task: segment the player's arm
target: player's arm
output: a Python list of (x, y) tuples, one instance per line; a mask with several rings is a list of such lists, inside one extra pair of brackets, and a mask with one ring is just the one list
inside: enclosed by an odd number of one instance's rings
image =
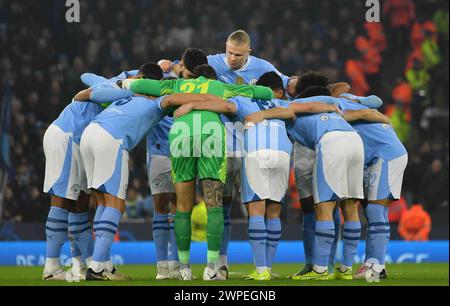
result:
[(164, 59), (159, 61), (158, 60), (158, 64), (161, 68), (164, 73), (166, 73), (170, 72), (174, 63), (175, 62), (173, 62), (169, 60)]
[(92, 102), (97, 104), (110, 103), (111, 101), (115, 101), (131, 97), (134, 94), (130, 90), (126, 90), (111, 88), (94, 88), (96, 87), (83, 90), (76, 94), (73, 100), (81, 102)]
[(383, 106), (383, 102), (382, 99), (377, 96), (373, 95), (366, 97), (356, 96), (351, 94), (345, 93), (340, 95), (340, 97), (359, 104), (363, 105), (372, 109), (377, 109)]
[(93, 88), (90, 95), (90, 100), (95, 103), (101, 104), (128, 98), (132, 96), (133, 96), (133, 92), (129, 90), (124, 89), (108, 88)]
[(106, 81), (107, 81), (107, 79), (101, 76), (99, 76), (93, 73), (83, 73), (80, 78), (81, 80), (86, 86), (91, 87), (95, 86)]
[(328, 87), (332, 95), (332, 96), (337, 98), (341, 96), (342, 94), (349, 93), (351, 88), (351, 87), (348, 83), (344, 82), (342, 82), (338, 83), (330, 84)]
[(366, 110), (351, 110), (345, 111), (344, 115), (344, 119), (348, 122), (361, 121), (365, 121), (375, 123), (392, 124), (390, 118), (376, 110), (370, 109)]
[(141, 94), (158, 97), (166, 95), (170, 95), (174, 93), (173, 87), (175, 83), (175, 80), (168, 80), (162, 81), (146, 79), (141, 79), (131, 83), (129, 89), (135, 93)]
[(311, 114), (324, 113), (334, 112), (337, 113), (342, 114), (342, 112), (336, 105), (332, 104), (327, 104), (319, 102), (301, 103), (296, 103), (294, 102), (289, 105), (289, 108), (293, 110), (296, 114), (303, 114), (307, 113)]
[(261, 100), (271, 100), (274, 98), (272, 89), (262, 86), (242, 85), (224, 84), (225, 91), (224, 92), (224, 98), (227, 99), (239, 96), (244, 97)]
[(73, 97), (74, 102), (75, 101), (83, 102), (85, 101), (89, 101), (90, 99), (90, 95), (92, 91), (92, 89), (91, 88), (80, 91)]
[(250, 115), (245, 118), (245, 122), (246, 124), (251, 123), (257, 123), (261, 122), (265, 120), (273, 119), (288, 120), (295, 120), (296, 118), (295, 112), (292, 109), (288, 108), (277, 107), (277, 108), (270, 109), (254, 113)]
[(303, 98), (294, 100), (293, 102), (298, 103), (314, 103), (318, 102), (331, 105), (335, 105), (338, 106), (339, 104), (338, 98), (337, 100), (336, 98), (329, 96), (314, 96), (316, 97)]
[(206, 100), (203, 102), (190, 102), (183, 105), (176, 110), (174, 114), (176, 118), (181, 117), (195, 110), (202, 111), (208, 111), (217, 113), (222, 114), (233, 115), (237, 113), (237, 108), (235, 104), (216, 97), (214, 99)]
[(166, 109), (174, 107), (178, 107), (188, 103), (195, 102), (212, 102), (223, 101), (223, 100), (213, 95), (205, 94), (191, 94), (181, 93), (179, 94), (175, 94), (165, 97), (161, 103), (161, 108)]

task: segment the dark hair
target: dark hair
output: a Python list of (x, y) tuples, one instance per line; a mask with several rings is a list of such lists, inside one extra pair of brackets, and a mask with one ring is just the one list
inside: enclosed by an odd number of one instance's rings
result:
[(198, 66), (194, 69), (193, 73), (196, 79), (197, 78), (202, 76), (205, 77), (207, 79), (216, 80), (218, 79), (217, 74), (213, 67), (207, 64), (203, 64), (203, 65)]
[(327, 87), (323, 86), (312, 86), (310, 87), (309, 87), (300, 94), (299, 98), (306, 98), (318, 96), (331, 96), (331, 92), (330, 91)]
[(309, 71), (300, 77), (296, 86), (296, 93), (300, 96), (301, 96), (303, 91), (304, 91), (310, 87), (315, 86), (323, 87), (327, 87), (329, 83), (328, 78), (323, 74), (319, 72), (313, 71)]
[(282, 78), (274, 71), (263, 74), (261, 77), (260, 77), (256, 84), (257, 85), (269, 87), (273, 90), (280, 90), (280, 89), (284, 91), (284, 87)]
[(139, 73), (143, 75), (142, 77), (146, 79), (162, 80), (163, 76), (163, 72), (160, 66), (153, 62), (148, 62), (146, 63), (140, 67), (139, 72)]
[(202, 50), (193, 48), (186, 49), (182, 57), (182, 60), (184, 64), (185, 68), (191, 72), (193, 72), (196, 67), (204, 64), (208, 64), (207, 56), (205, 54)]

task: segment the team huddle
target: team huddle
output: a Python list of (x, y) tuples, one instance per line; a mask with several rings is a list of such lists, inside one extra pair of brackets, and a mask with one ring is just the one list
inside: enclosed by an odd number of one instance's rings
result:
[[(78, 93), (46, 131), (43, 142), (46, 161), (44, 192), (51, 194), (51, 208), (46, 222), (47, 252), (43, 280), (65, 280), (67, 276), (87, 280), (122, 280), (127, 278), (115, 268), (110, 259), (110, 252), (125, 206), (129, 172), (129, 154), (146, 137), (148, 178), (155, 208), (152, 227), (157, 261), (157, 279), (194, 280), (190, 264), (191, 217), (198, 185), (201, 185), (207, 210), (207, 261), (202, 280), (217, 281), (228, 279), (227, 251), (231, 233), (231, 206), (236, 173), (240, 173), (240, 197), (248, 212), (248, 232), (255, 268), (245, 279), (250, 280), (269, 280), (280, 277), (271, 269), (282, 233), (281, 210), (288, 186), (290, 170), (293, 166), (303, 211), (303, 240), (306, 263), (304, 268), (289, 277), (295, 280), (323, 280), (364, 278), (368, 272), (386, 278), (385, 258), (391, 230), (387, 216), (390, 203), (400, 198), (403, 176), (408, 160), (407, 152), (395, 133), (388, 118), (376, 110), (384, 103), (376, 96), (360, 97), (349, 94), (351, 88), (345, 83), (329, 84), (327, 76), (317, 72), (309, 72), (301, 76), (287, 77), (266, 61), (250, 55), (250, 37), (243, 31), (236, 31), (228, 37), (225, 54), (206, 56), (201, 50), (192, 48), (186, 50), (179, 61), (161, 60), (157, 63), (148, 62), (138, 70), (124, 72), (110, 79), (90, 73), (83, 74), (80, 79), (88, 88)], [(364, 203), (364, 211), (368, 224), (365, 263), (355, 274), (351, 268), (362, 232), (358, 209), (360, 203)], [(60, 251), (68, 237), (71, 244), (72, 268), (67, 272), (60, 266)], [(335, 253), (340, 237), (343, 242), (344, 259), (335, 267)], [(91, 198), (97, 204), (93, 227), (89, 220), (88, 209)], [(344, 221), (341, 235), (341, 209)]]

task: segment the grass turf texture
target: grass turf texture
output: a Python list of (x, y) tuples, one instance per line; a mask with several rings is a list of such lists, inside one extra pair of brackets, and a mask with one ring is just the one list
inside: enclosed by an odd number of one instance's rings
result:
[[(287, 279), (287, 276), (298, 271), (301, 265), (295, 264), (279, 264), (274, 266), (274, 272), (279, 274), (283, 278), (275, 280), (261, 282), (255, 281), (248, 281), (242, 280), (242, 276), (250, 272), (253, 266), (249, 265), (232, 265), (230, 279), (223, 282), (206, 282), (201, 280), (187, 281), (177, 281), (171, 280), (157, 281), (154, 279), (156, 274), (156, 266), (142, 265), (127, 265), (117, 267), (122, 272), (133, 279), (127, 281), (107, 282), (86, 282), (72, 283), (61, 281), (41, 281), (42, 267), (4, 267), (0, 266), (0, 286), (120, 286), (206, 286), (210, 285), (215, 286), (449, 286), (449, 264), (392, 264), (388, 265), (388, 280), (381, 281), (380, 283), (369, 283), (364, 280), (342, 281), (295, 281)], [(204, 265), (193, 265), (193, 272), (197, 279), (201, 279), (204, 267)], [(358, 269), (355, 265), (354, 272)]]

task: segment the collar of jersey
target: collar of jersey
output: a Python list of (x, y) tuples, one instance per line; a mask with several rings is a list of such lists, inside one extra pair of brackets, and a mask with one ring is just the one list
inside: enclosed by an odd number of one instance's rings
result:
[[(238, 70), (232, 70), (234, 72), (242, 72), (242, 71), (246, 70), (250, 63), (252, 58), (253, 57), (249, 56), (247, 61), (245, 65)], [(226, 54), (223, 58), (223, 60), (226, 66), (231, 70), (230, 66), (229, 65), (227, 61)]]

